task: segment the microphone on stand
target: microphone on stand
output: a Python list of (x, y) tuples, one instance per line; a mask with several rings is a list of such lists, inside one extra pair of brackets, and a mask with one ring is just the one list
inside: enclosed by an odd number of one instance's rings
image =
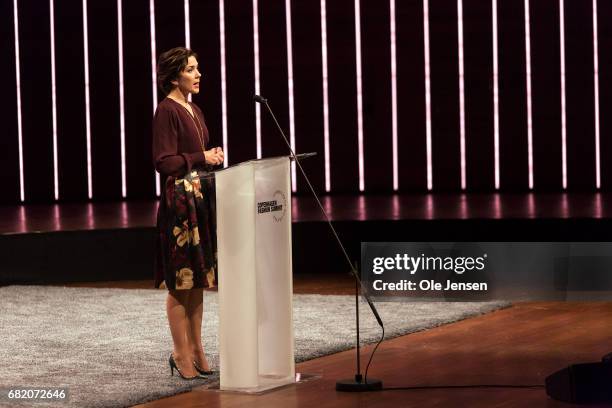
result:
[[(301, 165), (299, 158), (294, 152), (289, 141), (283, 131), (268, 103), (267, 99), (259, 95), (254, 95), (253, 100), (257, 103), (265, 105), (279, 132), (287, 145), (292, 158), (296, 163), (318, 205), (328, 224), (331, 231), (345, 258), (356, 281), (356, 289), (361, 288), (361, 292), (383, 332), (382, 338), (384, 339), (384, 325), (380, 316), (369, 295), (361, 279), (333, 225), (310, 181)], [(362, 378), (360, 366), (359, 335), (358, 290), (356, 293), (356, 312), (357, 334), (357, 371), (354, 379), (338, 381), (336, 384), (336, 390), (341, 391), (373, 391), (382, 389), (382, 381), (375, 379), (368, 381), (366, 368), (366, 377)]]

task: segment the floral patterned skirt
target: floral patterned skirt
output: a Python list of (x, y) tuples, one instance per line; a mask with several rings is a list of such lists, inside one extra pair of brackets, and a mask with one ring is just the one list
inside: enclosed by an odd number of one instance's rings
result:
[(169, 289), (177, 289), (208, 288), (216, 285), (217, 275), (217, 253), (215, 197), (214, 179), (201, 170), (193, 170), (183, 178), (166, 177), (157, 216), (157, 228), (155, 274), (155, 287), (165, 287)]

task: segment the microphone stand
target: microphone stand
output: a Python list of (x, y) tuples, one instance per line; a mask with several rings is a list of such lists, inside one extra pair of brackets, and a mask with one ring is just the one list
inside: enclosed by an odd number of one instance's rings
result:
[(359, 289), (367, 302), (374, 316), (381, 327), (384, 335), (384, 326), (381, 318), (370, 297), (368, 296), (367, 291), (356, 269), (353, 265), (348, 254), (310, 181), (301, 165), (300, 161), (294, 152), (288, 140), (269, 105), (267, 99), (259, 95), (254, 95), (255, 102), (265, 105), (278, 130), (285, 142), (290, 152), (292, 158), (295, 162), (304, 178), (312, 194), (319, 206), (335, 239), (345, 258), (349, 266), (356, 283), (356, 313), (357, 335), (357, 348), (356, 373), (353, 379), (348, 379), (336, 381), (336, 391), (360, 392), (367, 391), (376, 391), (382, 389), (382, 381), (377, 379), (367, 378), (367, 369), (365, 380), (361, 374), (359, 332), (359, 314), (358, 303)]

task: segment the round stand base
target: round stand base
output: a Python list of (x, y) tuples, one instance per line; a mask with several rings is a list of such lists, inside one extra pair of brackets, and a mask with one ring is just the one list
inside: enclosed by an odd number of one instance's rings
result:
[(336, 382), (336, 391), (349, 392), (358, 392), (377, 391), (382, 390), (382, 381), (377, 379), (372, 378), (368, 378), (367, 383), (363, 381), (357, 381), (354, 379), (349, 379), (341, 380)]

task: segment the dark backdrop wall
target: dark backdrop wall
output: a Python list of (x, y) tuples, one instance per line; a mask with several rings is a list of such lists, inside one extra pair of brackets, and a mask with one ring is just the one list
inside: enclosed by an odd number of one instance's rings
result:
[[(31, 0), (0, 0), (0, 76), (4, 79), (0, 171), (4, 179), (1, 203), (134, 199), (156, 198), (156, 177), (151, 161), (151, 118), (157, 101), (164, 97), (154, 87), (153, 61), (161, 51), (187, 43), (199, 53), (204, 80), (201, 94), (193, 98), (204, 110), (214, 145), (226, 146), (229, 165), (258, 156), (256, 107), (252, 100), (258, 78), (261, 94), (268, 98), (283, 128), (293, 135), (297, 152), (318, 151), (318, 156), (303, 163), (318, 191), (334, 193), (413, 191), (485, 191), (610, 190), (612, 182), (612, 108), (612, 25), (612, 2), (600, 0), (387, 0), (268, 0), (264, 1), (240, 0), (188, 1), (135, 0), (111, 2), (74, 0), (43, 2)], [(261, 156), (283, 155), (286, 151), (265, 110), (261, 110)], [(305, 182), (297, 176), (297, 192), (305, 192)]]

